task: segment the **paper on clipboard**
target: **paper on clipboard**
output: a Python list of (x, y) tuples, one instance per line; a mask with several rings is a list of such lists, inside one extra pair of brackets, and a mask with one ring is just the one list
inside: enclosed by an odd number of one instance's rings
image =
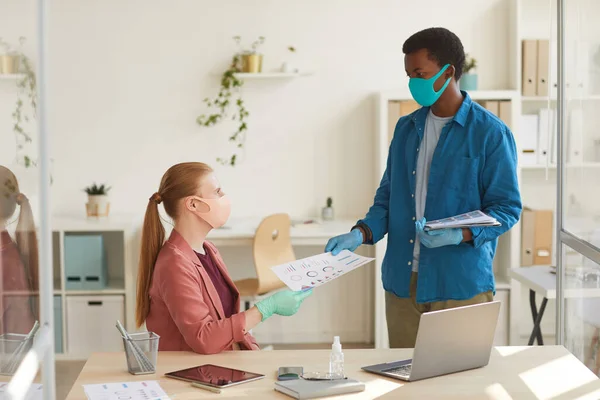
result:
[(338, 278), (343, 275), (364, 265), (374, 260), (373, 258), (363, 257), (347, 250), (344, 250), (334, 257), (331, 253), (325, 253), (283, 264), (271, 268), (274, 273), (293, 291), (300, 291), (320, 286)]

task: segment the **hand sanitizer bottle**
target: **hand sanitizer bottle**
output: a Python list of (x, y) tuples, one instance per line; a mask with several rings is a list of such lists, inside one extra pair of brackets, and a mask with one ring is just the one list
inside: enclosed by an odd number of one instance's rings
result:
[(335, 336), (334, 341), (332, 345), (332, 349), (330, 357), (330, 361), (329, 372), (333, 379), (344, 379), (344, 356), (342, 352), (342, 348), (339, 336)]

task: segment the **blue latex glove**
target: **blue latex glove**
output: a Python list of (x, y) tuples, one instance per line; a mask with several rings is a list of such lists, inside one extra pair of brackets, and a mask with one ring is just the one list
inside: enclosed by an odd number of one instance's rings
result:
[(274, 314), (285, 316), (290, 316), (295, 314), (304, 300), (312, 294), (312, 290), (308, 290), (295, 292), (288, 290), (278, 292), (256, 303), (256, 306), (262, 315), (262, 322)]
[(421, 243), (426, 247), (431, 248), (435, 248), (450, 245), (459, 245), (463, 240), (462, 228), (455, 228), (443, 229), (428, 231), (424, 231), (424, 228), (426, 221), (425, 217), (415, 223), (417, 234)]
[(353, 229), (351, 232), (331, 238), (328, 242), (325, 248), (325, 252), (331, 252), (335, 256), (339, 254), (343, 250), (355, 251), (363, 242), (364, 240), (362, 233), (359, 229)]

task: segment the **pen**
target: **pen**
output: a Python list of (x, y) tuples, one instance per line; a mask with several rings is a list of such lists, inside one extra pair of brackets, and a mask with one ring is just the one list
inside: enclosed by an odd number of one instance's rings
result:
[(219, 394), (223, 391), (221, 389), (210, 386), (197, 383), (192, 383), (191, 385), (194, 387), (202, 389), (215, 393)]

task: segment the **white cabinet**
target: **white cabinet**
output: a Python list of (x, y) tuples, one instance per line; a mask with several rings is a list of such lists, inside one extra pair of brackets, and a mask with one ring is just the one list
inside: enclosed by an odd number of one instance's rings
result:
[(66, 298), (67, 327), (67, 349), (70, 354), (81, 356), (86, 356), (93, 352), (102, 352), (123, 351), (122, 338), (115, 327), (116, 319), (124, 321), (124, 295), (78, 296), (73, 295)]
[(494, 300), (501, 301), (501, 306), (494, 341), (494, 346), (507, 346), (509, 343), (509, 327), (510, 291), (505, 289), (497, 289), (495, 297), (494, 295)]

